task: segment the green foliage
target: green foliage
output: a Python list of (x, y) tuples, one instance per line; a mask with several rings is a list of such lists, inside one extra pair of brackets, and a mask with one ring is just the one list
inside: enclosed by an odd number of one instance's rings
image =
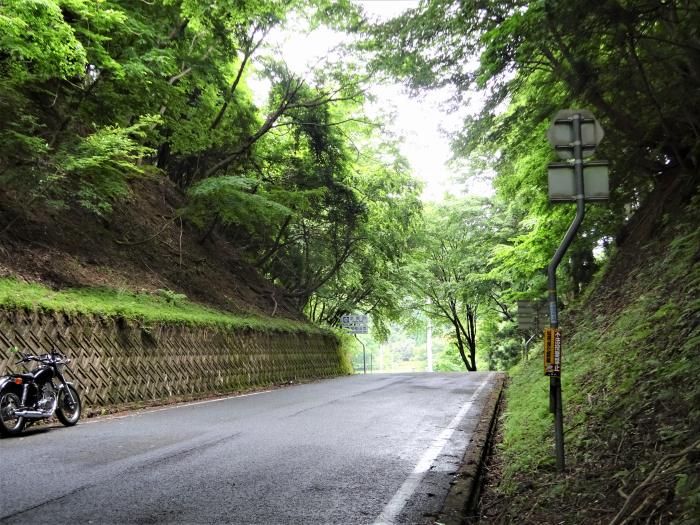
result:
[[(696, 121), (700, 115), (700, 106), (687, 102), (700, 85), (695, 48), (700, 12), (686, 2), (598, 2), (593, 9), (589, 4), (568, 0), (557, 2), (461, 2), (457, 0), (437, 0), (421, 3), (392, 20), (373, 25), (366, 21), (357, 28), (365, 36), (357, 47), (369, 52), (373, 67), (403, 80), (415, 91), (450, 85), (456, 94), (453, 101), (460, 107), (478, 91), (486, 102), (477, 113), (469, 112), (461, 131), (451, 138), (456, 158), (477, 173), (487, 170), (495, 172), (494, 216), (501, 222), (494, 229), (502, 233), (494, 243), (492, 274), (500, 304), (513, 304), (516, 299), (541, 299), (546, 293), (546, 266), (574, 216), (570, 206), (550, 206), (547, 201), (545, 164), (556, 159), (544, 133), (557, 109), (583, 107), (593, 110), (607, 132), (596, 154), (612, 162), (611, 182), (612, 196), (609, 206), (588, 206), (586, 219), (560, 270), (558, 286), (563, 306), (567, 307), (593, 278), (601, 260), (607, 258), (634, 210), (638, 209), (657, 184), (670, 185), (677, 179), (697, 179), (698, 165)], [(491, 362), (506, 366), (514, 361), (516, 347), (524, 343), (497, 315), (482, 331), (493, 353)]]
[(352, 358), (351, 357), (354, 352), (358, 341), (344, 330), (336, 328), (331, 328), (330, 331), (335, 335), (339, 342), (337, 350), (340, 360), (340, 367), (343, 372), (347, 374), (352, 374), (353, 372)]
[[(697, 439), (698, 427), (697, 348), (698, 277), (697, 254), (697, 196), (687, 209), (688, 223), (672, 219), (680, 214), (667, 211), (664, 230), (653, 235), (670, 243), (650, 242), (643, 228), (652, 228), (669, 192), (691, 193), (697, 186), (699, 144), (695, 130), (700, 111), (693, 95), (700, 86), (696, 53), (700, 11), (687, 2), (542, 2), (460, 2), (456, 0), (425, 1), (394, 20), (361, 29), (368, 38), (359, 46), (372, 52), (375, 66), (406, 80), (413, 89), (450, 85), (456, 90), (456, 103), (472, 96), (470, 90), (482, 90), (486, 102), (478, 114), (469, 116), (453, 141), (454, 153), (478, 169), (491, 168), (496, 172), (494, 205), (501, 220), (489, 277), (497, 283), (497, 299), (504, 306), (519, 298), (540, 299), (546, 291), (545, 267), (574, 215), (569, 206), (549, 207), (546, 198), (546, 164), (555, 159), (544, 132), (558, 108), (591, 108), (607, 131), (597, 155), (612, 161), (612, 200), (607, 207), (589, 206), (583, 226), (560, 269), (559, 288), (567, 320), (576, 315), (576, 323), (565, 326), (563, 371), (569, 475), (561, 478), (553, 474), (551, 416), (547, 410), (547, 388), (539, 358), (520, 363), (512, 372), (502, 451), (505, 467), (499, 489), (507, 502), (499, 521), (552, 522), (552, 505), (575, 524), (601, 521), (600, 509), (621, 507), (617, 489), (630, 494), (657, 465), (672, 469), (662, 455), (683, 449)], [(679, 524), (697, 521), (699, 494), (695, 450), (676, 464), (677, 472), (653, 480), (633, 503), (628, 520), (657, 521), (672, 516)], [(511, 323), (497, 317), (486, 318), (481, 325), (493, 362), (513, 363), (520, 342)], [(624, 253), (629, 265), (641, 259), (647, 263), (628, 275), (613, 242), (630, 235), (648, 243)], [(585, 302), (575, 302), (588, 282), (593, 284), (583, 296)], [(657, 189), (657, 202), (644, 202)], [(639, 220), (629, 218), (639, 209)], [(602, 261), (606, 266), (594, 277)]]
[(426, 209), (425, 222), (417, 240), (417, 246), (406, 269), (407, 287), (418, 305), (436, 320), (451, 327), (455, 344), (467, 370), (476, 370), (477, 326), (480, 311), (485, 309), (494, 291), (496, 283), (490, 274), (491, 251), (498, 233), (492, 214), (493, 209), (489, 200), (474, 198), (452, 200)]
[[(380, 340), (372, 336), (359, 336), (365, 345), (366, 354), (365, 356), (367, 371), (397, 373), (423, 372), (427, 370), (427, 317), (418, 313), (415, 317), (417, 322), (410, 326), (405, 324), (392, 323), (386, 340)], [(464, 365), (458, 352), (451, 340), (449, 330), (435, 329), (432, 335), (433, 369), (439, 372), (464, 372)], [(362, 346), (352, 336), (350, 341), (356, 341), (351, 356), (355, 370), (360, 372), (363, 368), (363, 357)]]
[(367, 130), (361, 130), (365, 136), (358, 137), (355, 142), (363, 145), (363, 155), (354, 165), (354, 173), (350, 181), (366, 207), (363, 220), (357, 224), (352, 243), (352, 248), (343, 265), (336, 274), (317, 290), (308, 303), (306, 311), (312, 319), (331, 324), (338, 323), (341, 315), (359, 310), (372, 314), (374, 336), (384, 341), (389, 335), (389, 323), (403, 317), (402, 301), (404, 292), (402, 285), (406, 278), (402, 266), (412, 257), (410, 252), (415, 243), (415, 234), (421, 211), (421, 205), (418, 199), (420, 185), (409, 175), (406, 161), (391, 144), (374, 144), (368, 141)]
[(6, 117), (0, 125), (0, 169), (9, 190), (26, 195), (29, 189), (49, 183), (52, 189), (24, 200), (23, 205), (40, 205), (43, 201), (58, 199), (52, 193), (75, 196), (78, 203), (100, 214), (109, 213), (109, 202), (127, 194), (117, 177), (125, 178), (157, 164), (178, 181), (191, 181), (202, 174), (188, 168), (196, 158), (198, 165), (214, 163), (223, 151), (239, 148), (259, 125), (257, 112), (241, 79), (264, 34), (277, 24), (296, 3), (223, 1), (211, 6), (188, 0), (141, 2), (66, 0), (34, 0), (26, 2), (6, 1), (0, 8), (0, 70), (2, 79), (0, 105)]
[[(523, 336), (517, 332), (517, 324), (514, 319), (504, 319), (503, 313), (492, 308), (484, 317), (481, 327), (480, 347), (485, 355), (489, 370), (508, 370), (525, 356), (525, 346), (531, 334)], [(533, 354), (537, 355), (537, 340), (529, 342), (528, 355)]]
[[(325, 311), (314, 319), (334, 326), (341, 313), (357, 308), (373, 309), (378, 329), (386, 334), (387, 320), (398, 317), (400, 263), (415, 216), (419, 215), (418, 188), (392, 142), (377, 139), (378, 125), (362, 115), (365, 87), (358, 71), (347, 63), (325, 64), (304, 79), (295, 74), (266, 48), (265, 37), (289, 17), (308, 20), (310, 28), (326, 23), (338, 28), (358, 21), (358, 7), (348, 2), (223, 0), (212, 4), (195, 0), (157, 0), (153, 2), (66, 0), (7, 1), (0, 6), (0, 174), (2, 196), (21, 219), (44, 206), (67, 212), (80, 206), (106, 219), (116, 202), (129, 200), (129, 180), (153, 173), (164, 173), (185, 190), (187, 201), (180, 214), (202, 229), (201, 242), (220, 234), (281, 289), (300, 310), (313, 302)], [(247, 82), (253, 69), (271, 85), (267, 103), (257, 107)]]
[[(537, 360), (524, 362), (510, 370), (511, 382), (507, 391), (507, 401), (506, 426), (502, 449), (506, 453), (507, 471), (504, 475), (503, 488), (507, 491), (513, 491), (516, 487), (509, 483), (515, 474), (523, 472), (533, 474), (545, 466), (553, 466), (554, 462), (551, 453), (551, 441), (550, 436), (552, 423), (547, 404), (548, 395), (548, 384), (543, 377), (541, 363)], [(571, 373), (567, 355), (567, 374)]]
[(181, 294), (168, 289), (159, 289), (155, 291), (159, 295), (167, 302), (171, 304), (177, 304), (187, 299), (187, 296), (185, 294)]
[(462, 372), (464, 369), (464, 364), (456, 347), (452, 344), (446, 347), (444, 351), (438, 354), (434, 366), (434, 370), (441, 372)]
[(88, 3), (80, 1), (64, 2), (49, 0), (8, 0), (3, 2), (0, 18), (0, 48), (4, 55), (2, 67), (5, 73), (17, 83), (29, 80), (38, 82), (56, 77), (63, 79), (83, 76), (87, 62), (87, 53), (70, 24), (65, 21), (61, 5), (83, 7)]
[[(692, 128), (697, 105), (687, 103), (699, 82), (693, 48), (700, 13), (687, 2), (599, 2), (593, 10), (586, 4), (570, 0), (555, 2), (502, 1), (465, 4), (456, 0), (438, 0), (423, 3), (395, 19), (376, 26), (365, 25), (363, 29), (368, 38), (361, 46), (375, 52), (375, 66), (407, 79), (412, 87), (419, 88), (451, 84), (461, 93), (481, 88), (488, 99), (482, 112), (465, 127), (465, 134), (457, 143), (467, 152), (500, 152), (505, 165), (520, 162), (519, 151), (503, 147), (515, 134), (529, 143), (544, 142), (541, 134), (533, 138), (534, 130), (547, 122), (557, 109), (582, 105), (591, 107), (608, 130), (602, 156), (615, 161), (615, 192), (628, 202), (645, 187), (651, 176), (697, 167), (697, 142)], [(504, 103), (519, 111), (501, 112)]]
[(9, 169), (0, 179), (27, 193), (28, 205), (37, 200), (45, 201), (56, 207), (67, 207), (66, 200), (73, 199), (82, 207), (100, 215), (110, 213), (114, 201), (129, 195), (128, 179), (146, 175), (151, 169), (147, 166), (140, 165), (139, 161), (152, 153), (152, 149), (141, 144), (149, 128), (159, 122), (159, 117), (144, 117), (137, 123), (128, 127), (109, 126), (99, 129), (84, 137), (75, 137), (72, 141), (64, 143), (55, 153), (49, 155), (47, 149), (37, 141), (27, 140), (19, 135), (14, 135), (23, 150), (32, 149), (35, 154), (44, 156), (41, 170), (27, 171), (23, 168)]
[(294, 213), (291, 209), (267, 197), (260, 187), (260, 181), (251, 178), (231, 176), (221, 176), (206, 179), (196, 184), (188, 191), (189, 203), (188, 207), (185, 211), (186, 216), (196, 224), (202, 227), (216, 221), (224, 225), (236, 224), (245, 226), (255, 230), (269, 231), (271, 227)]
[[(75, 143), (62, 145), (55, 157), (56, 166), (54, 172), (43, 185), (44, 180), (39, 181), (45, 191), (50, 195), (64, 195), (73, 189), (76, 200), (83, 207), (99, 215), (111, 212), (111, 202), (129, 195), (128, 181), (130, 177), (143, 176), (148, 170), (137, 162), (153, 153), (152, 149), (141, 145), (140, 141), (146, 136), (146, 130), (160, 121), (159, 117), (143, 117), (137, 124), (124, 128), (109, 126), (98, 130), (84, 138), (76, 139)], [(50, 186), (59, 185), (61, 189), (54, 191)]]

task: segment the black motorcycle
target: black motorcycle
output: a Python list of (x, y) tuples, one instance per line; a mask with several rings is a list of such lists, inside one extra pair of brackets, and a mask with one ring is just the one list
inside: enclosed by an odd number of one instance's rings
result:
[(28, 355), (14, 349), (22, 358), (15, 364), (37, 362), (37, 366), (29, 373), (11, 374), (0, 377), (0, 436), (14, 436), (20, 434), (26, 425), (30, 425), (40, 420), (50, 418), (55, 414), (60, 422), (67, 426), (75, 425), (79, 420), (81, 412), (81, 402), (77, 391), (72, 384), (66, 381), (59, 367), (67, 364), (70, 360), (63, 355), (55, 351), (42, 356)]

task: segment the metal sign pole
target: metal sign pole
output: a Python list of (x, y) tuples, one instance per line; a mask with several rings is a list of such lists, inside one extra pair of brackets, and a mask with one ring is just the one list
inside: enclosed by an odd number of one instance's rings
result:
[(529, 346), (534, 339), (536, 338), (537, 334), (534, 334), (525, 342), (524, 347), (524, 360), (527, 361), (529, 357)]
[(366, 360), (366, 355), (365, 344), (361, 341), (356, 333), (355, 332), (354, 336), (358, 341), (361, 345), (363, 349), (363, 373), (365, 374), (367, 373)]
[(427, 365), (427, 372), (433, 372), (433, 359), (432, 336), (432, 323), (431, 319), (427, 319), (427, 331), (426, 336), (427, 338), (426, 343)]
[(586, 201), (606, 201), (609, 197), (608, 161), (595, 161), (584, 164), (583, 159), (591, 157), (604, 136), (604, 131), (591, 112), (584, 109), (566, 109), (558, 112), (548, 130), (547, 137), (560, 159), (574, 163), (549, 164), (548, 169), (548, 189), (550, 202), (576, 202), (577, 208), (575, 217), (564, 238), (555, 253), (548, 267), (548, 297), (551, 328), (546, 329), (544, 335), (544, 363), (545, 375), (550, 376), (550, 411), (555, 414), (556, 463), (559, 471), (563, 472), (565, 468), (562, 397), (561, 384), (561, 334), (559, 328), (556, 281), (556, 270), (577, 232), (584, 218)]
[[(564, 254), (572, 242), (584, 218), (585, 212), (585, 200), (583, 176), (583, 159), (581, 134), (582, 114), (575, 114), (571, 117), (573, 124), (573, 141), (575, 192), (575, 198), (577, 206), (576, 215), (564, 238), (555, 253), (548, 267), (548, 296), (550, 315), (550, 327), (555, 329), (559, 327), (556, 282), (556, 270), (562, 259)], [(559, 376), (550, 377), (550, 409), (555, 415), (555, 441), (557, 470), (563, 472), (565, 468), (564, 439), (561, 380)]]

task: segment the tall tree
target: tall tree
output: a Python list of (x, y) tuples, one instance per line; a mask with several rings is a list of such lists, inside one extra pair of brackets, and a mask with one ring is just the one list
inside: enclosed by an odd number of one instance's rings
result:
[(366, 215), (357, 228), (357, 244), (344, 265), (336, 275), (313, 295), (306, 309), (311, 319), (337, 326), (342, 315), (358, 311), (372, 315), (375, 335), (380, 338), (388, 336), (390, 321), (399, 319), (402, 315), (403, 284), (405, 277), (402, 269), (415, 245), (416, 231), (422, 208), (418, 196), (421, 186), (410, 174), (407, 162), (398, 151), (396, 145), (386, 140), (380, 142), (373, 136), (374, 128), (363, 127), (356, 129), (352, 143), (358, 146), (358, 153), (352, 164), (350, 181), (367, 208)]
[(426, 209), (424, 226), (418, 247), (407, 270), (407, 275), (416, 300), (435, 319), (451, 326), (455, 345), (467, 370), (476, 371), (477, 331), (480, 311), (487, 306), (494, 284), (489, 274), (491, 253), (494, 246), (494, 233), (491, 228), (490, 221), (493, 209), (488, 200), (479, 198), (453, 199)]

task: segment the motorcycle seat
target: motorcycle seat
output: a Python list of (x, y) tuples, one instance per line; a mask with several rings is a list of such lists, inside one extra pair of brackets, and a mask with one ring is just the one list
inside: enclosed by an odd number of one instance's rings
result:
[(13, 374), (13, 377), (19, 377), (27, 381), (33, 381), (34, 379), (34, 375), (30, 373), (21, 373), (19, 374)]

